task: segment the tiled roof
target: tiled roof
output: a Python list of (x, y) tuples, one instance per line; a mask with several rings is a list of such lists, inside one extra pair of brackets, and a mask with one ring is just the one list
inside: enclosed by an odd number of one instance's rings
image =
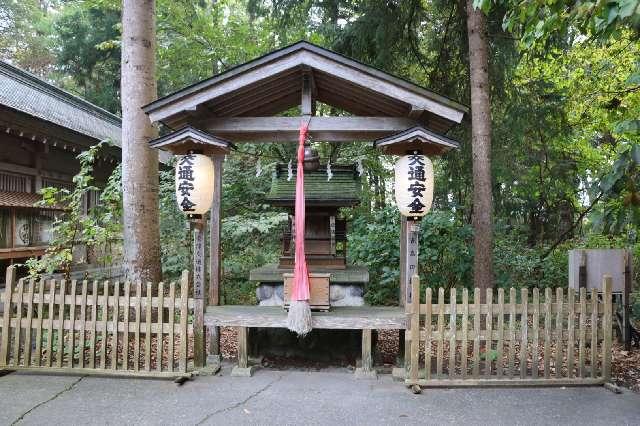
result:
[(80, 98), (58, 88), (30, 74), (0, 60), (0, 104), (41, 119), (72, 130), (97, 140), (109, 139), (118, 146), (121, 144), (121, 122), (120, 118)]
[[(43, 207), (36, 207), (34, 204), (42, 200), (42, 196), (38, 194), (33, 193), (0, 191), (0, 207), (34, 208), (40, 209)], [(55, 207), (49, 207), (46, 209), (55, 210), (60, 210), (63, 208), (53, 206)]]
[[(342, 206), (351, 206), (359, 203), (361, 189), (360, 178), (352, 166), (337, 166), (333, 165), (332, 170), (332, 177), (329, 181), (325, 166), (320, 167), (317, 171), (309, 172), (305, 171), (304, 177), (305, 187), (305, 199), (307, 205)], [(296, 167), (293, 168), (293, 178), (288, 180), (287, 165), (279, 165), (269, 193), (265, 199), (275, 205), (293, 205), (295, 198), (295, 185)]]

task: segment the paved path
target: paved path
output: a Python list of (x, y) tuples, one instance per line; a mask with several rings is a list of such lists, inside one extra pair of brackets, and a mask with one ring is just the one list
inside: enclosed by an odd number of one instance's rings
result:
[(600, 387), (531, 389), (521, 388), (499, 389), (458, 389), (426, 390), (420, 395), (415, 395), (386, 375), (375, 381), (358, 381), (345, 371), (316, 372), (260, 370), (253, 378), (231, 378), (225, 368), (222, 376), (197, 378), (180, 387), (169, 381), (133, 379), (12, 374), (0, 378), (0, 424), (186, 424), (232, 425), (237, 424), (329, 424), (333, 425), (360, 424), (364, 425), (387, 424), (573, 424), (579, 425), (602, 424), (640, 424), (640, 395), (626, 391), (618, 396)]

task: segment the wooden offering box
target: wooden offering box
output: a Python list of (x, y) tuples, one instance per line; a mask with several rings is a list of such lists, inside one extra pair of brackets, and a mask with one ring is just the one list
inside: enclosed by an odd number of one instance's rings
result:
[[(312, 310), (322, 311), (326, 311), (330, 309), (330, 273), (309, 273), (310, 285), (310, 306)], [(291, 292), (293, 280), (293, 273), (283, 273), (284, 287), (284, 305), (285, 309), (288, 309), (290, 302)]]

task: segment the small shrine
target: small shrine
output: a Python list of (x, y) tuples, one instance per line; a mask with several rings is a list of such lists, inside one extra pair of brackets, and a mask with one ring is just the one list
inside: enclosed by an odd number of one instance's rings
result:
[[(360, 178), (355, 165), (330, 165), (328, 171), (326, 165), (321, 165), (316, 152), (307, 146), (305, 154), (305, 196), (307, 205), (305, 235), (306, 257), (309, 269), (311, 282), (312, 307), (317, 310), (325, 310), (332, 306), (364, 306), (364, 291), (369, 278), (368, 269), (363, 266), (349, 264), (347, 260), (347, 221), (340, 216), (339, 208), (356, 206), (360, 201), (361, 185)], [(290, 173), (295, 174), (295, 167), (290, 171), (287, 164), (278, 164), (267, 200), (271, 205), (285, 208), (290, 218), (282, 231), (281, 240), (282, 246), (279, 263), (261, 266), (250, 271), (250, 280), (259, 282), (255, 292), (260, 306), (280, 306), (288, 304), (288, 278), (294, 267), (294, 223), (295, 179), (290, 177)]]
[[(250, 279), (258, 283), (258, 306), (220, 306), (219, 294), (221, 274), (220, 237), (222, 180), (225, 151), (192, 155), (210, 155), (213, 166), (202, 169), (203, 183), (193, 184), (200, 192), (207, 193), (209, 226), (209, 262), (204, 262), (205, 215), (192, 220), (194, 228), (194, 286), (198, 291), (197, 306), (208, 305), (194, 321), (194, 329), (206, 326), (210, 344), (206, 354), (208, 365), (220, 362), (220, 327), (238, 327), (238, 364), (231, 374), (238, 376), (251, 376), (255, 367), (249, 363), (249, 347), (260, 346), (259, 329), (281, 330), (265, 342), (282, 344), (289, 355), (299, 343), (315, 354), (323, 347), (337, 354), (347, 353), (336, 345), (337, 339), (316, 339), (320, 331), (350, 334), (360, 348), (361, 367), (355, 371), (358, 378), (376, 378), (372, 350), (377, 330), (404, 330), (407, 326), (405, 304), (410, 301), (409, 278), (416, 270), (417, 250), (407, 251), (405, 243), (401, 244), (401, 276), (399, 284), (400, 306), (367, 306), (362, 301), (369, 278), (366, 268), (350, 265), (347, 256), (348, 223), (340, 216), (340, 209), (359, 203), (360, 185), (358, 173), (353, 166), (321, 166), (317, 155), (303, 143), (311, 139), (320, 143), (374, 142), (384, 153), (406, 155), (409, 148), (414, 158), (400, 160), (396, 173), (403, 183), (402, 197), (412, 197), (409, 213), (415, 216), (425, 214), (432, 197), (432, 167), (425, 157), (457, 146), (445, 134), (462, 121), (468, 107), (415, 84), (313, 44), (302, 41), (274, 51), (157, 100), (143, 107), (151, 122), (160, 123), (174, 131), (167, 138), (175, 138), (170, 146), (151, 141), (152, 146), (179, 154), (175, 148), (184, 140), (201, 140), (211, 145), (223, 145), (227, 148), (246, 143), (298, 143), (296, 163), (302, 163), (301, 170), (279, 165), (268, 199), (272, 205), (283, 207), (291, 214), (302, 211), (284, 228), (280, 257), (277, 264), (262, 266), (251, 271)], [(415, 226), (409, 227), (406, 219), (399, 233), (408, 242), (417, 240)], [(200, 342), (195, 351), (198, 363), (205, 358), (203, 336), (197, 334), (193, 340)], [(410, 161), (419, 161), (423, 174), (410, 176)], [(318, 103), (332, 106), (334, 115), (316, 109)], [(189, 202), (184, 212), (194, 216)], [(209, 281), (205, 282), (207, 265)], [(291, 279), (295, 269), (297, 280)], [(293, 223), (305, 224), (294, 228)]]

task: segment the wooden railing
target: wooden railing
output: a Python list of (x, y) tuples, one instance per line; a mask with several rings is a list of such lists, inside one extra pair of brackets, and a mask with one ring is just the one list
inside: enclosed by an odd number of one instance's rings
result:
[(412, 302), (407, 307), (409, 329), (405, 335), (409, 354), (407, 384), (425, 386), (506, 385), (558, 385), (601, 384), (611, 379), (612, 323), (611, 277), (604, 277), (601, 296), (594, 290), (580, 289), (577, 301), (574, 289), (556, 289), (554, 299), (552, 290), (546, 287), (543, 299), (536, 287), (529, 295), (529, 289), (510, 289), (507, 302), (502, 288), (497, 290), (497, 304), (492, 289), (487, 290), (485, 300), (481, 302), (479, 289), (474, 289), (472, 302), (467, 289), (462, 289), (460, 303), (458, 297), (460, 292), (454, 288), (450, 290), (449, 301), (445, 304), (445, 291), (441, 287), (437, 292), (437, 299), (431, 288), (426, 288), (424, 304), (420, 304), (420, 286), (418, 276), (412, 277)]
[(192, 323), (194, 300), (188, 297), (189, 273), (184, 271), (180, 283), (171, 282), (168, 286), (125, 282), (45, 280), (21, 279), (16, 284), (14, 266), (7, 269), (6, 289), (0, 296), (0, 301), (4, 306), (0, 344), (0, 369), (75, 372), (79, 374), (107, 374), (153, 376), (177, 376), (186, 373), (189, 345), (189, 336), (194, 331)]

